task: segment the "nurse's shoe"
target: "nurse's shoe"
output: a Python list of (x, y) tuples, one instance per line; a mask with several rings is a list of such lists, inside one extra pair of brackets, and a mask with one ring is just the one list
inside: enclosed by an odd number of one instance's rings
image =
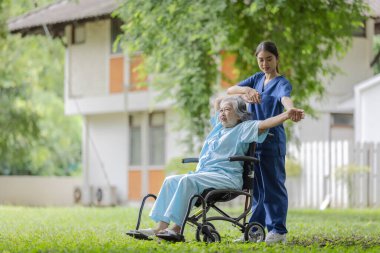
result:
[(266, 244), (269, 245), (278, 243), (282, 243), (285, 244), (286, 242), (286, 234), (281, 234), (274, 232), (270, 231), (272, 232), (269, 232), (265, 240)]
[(242, 236), (232, 241), (235, 243), (242, 243), (246, 242), (244, 237), (244, 233)]

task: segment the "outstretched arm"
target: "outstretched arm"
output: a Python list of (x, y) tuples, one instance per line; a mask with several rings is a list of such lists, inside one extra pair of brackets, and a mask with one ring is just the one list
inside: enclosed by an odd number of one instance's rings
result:
[[(281, 103), (282, 103), (284, 107), (287, 111), (293, 108), (294, 108), (293, 102), (291, 98), (289, 97), (284, 96), (283, 98), (282, 96)], [(293, 114), (290, 119), (294, 122), (298, 122), (299, 121), (303, 118), (301, 114)]]
[(277, 126), (281, 124), (286, 120), (295, 118), (299, 119), (298, 121), (304, 118), (305, 115), (303, 110), (295, 108), (290, 108), (290, 109), (274, 117), (269, 118), (260, 122), (258, 128), (259, 126), (259, 135), (267, 129)]

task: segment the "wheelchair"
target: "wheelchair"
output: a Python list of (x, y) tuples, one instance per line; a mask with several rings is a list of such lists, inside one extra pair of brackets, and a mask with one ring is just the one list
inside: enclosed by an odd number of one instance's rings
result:
[[(209, 243), (221, 241), (221, 237), (212, 222), (215, 221), (224, 221), (229, 222), (240, 230), (244, 235), (245, 242), (260, 242), (265, 241), (266, 232), (264, 228), (261, 224), (254, 222), (250, 223), (246, 222), (247, 216), (251, 214), (251, 210), (253, 195), (254, 167), (258, 160), (257, 158), (254, 158), (256, 143), (251, 143), (246, 156), (233, 156), (228, 158), (230, 162), (244, 162), (243, 169), (243, 185), (242, 190), (228, 189), (217, 189), (210, 188), (203, 191), (202, 194), (193, 195), (189, 200), (186, 214), (182, 224), (180, 233), (177, 238), (159, 236), (159, 238), (174, 242), (185, 242), (184, 231), (186, 224), (196, 227), (195, 240)], [(239, 216), (233, 218), (216, 205), (219, 202), (227, 202), (239, 196), (245, 196), (245, 201), (243, 211)], [(136, 233), (140, 226), (141, 218), (145, 202), (148, 198), (152, 198), (156, 199), (156, 195), (148, 194), (143, 199), (139, 210), (139, 214), (135, 230), (127, 232), (127, 235), (140, 239), (150, 240), (152, 238), (138, 238), (138, 233)], [(199, 158), (184, 158), (181, 163), (197, 163)], [(208, 217), (207, 214), (212, 209), (221, 215)], [(190, 215), (193, 205), (200, 208)]]

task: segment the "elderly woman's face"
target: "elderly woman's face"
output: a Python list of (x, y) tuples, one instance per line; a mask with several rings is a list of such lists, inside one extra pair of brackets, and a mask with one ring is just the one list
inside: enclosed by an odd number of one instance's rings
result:
[(220, 105), (220, 110), (219, 119), (221, 122), (223, 126), (223, 127), (228, 128), (234, 127), (238, 122), (239, 120), (239, 118), (235, 111), (230, 103), (222, 101)]

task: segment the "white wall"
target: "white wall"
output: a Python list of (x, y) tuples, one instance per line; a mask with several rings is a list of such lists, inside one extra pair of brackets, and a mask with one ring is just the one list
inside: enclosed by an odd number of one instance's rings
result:
[(78, 177), (53, 177), (31, 176), (0, 176), (0, 204), (24, 205), (31, 206), (71, 206), (75, 204), (74, 199), (74, 191), (75, 187), (80, 187), (82, 184), (82, 179)]
[(84, 147), (84, 166), (86, 171), (85, 176), (85, 185), (96, 187), (101, 186), (107, 186), (109, 184), (117, 187), (117, 199), (119, 203), (125, 203), (127, 196), (127, 168), (128, 154), (127, 150), (128, 146), (128, 118), (126, 114), (122, 113), (113, 113), (111, 114), (105, 114), (89, 116), (86, 117)]
[(369, 85), (365, 85), (361, 88), (357, 90), (356, 95), (356, 113), (355, 117), (356, 131), (356, 140), (364, 142), (380, 142), (380, 112), (379, 114), (380, 106), (380, 75), (376, 76), (377, 81)]
[[(69, 91), (69, 97), (77, 97), (98, 96), (103, 95), (108, 93), (108, 58), (110, 35), (109, 27), (110, 25), (110, 20), (102, 20), (98, 21), (85, 23), (85, 42), (81, 44), (69, 44), (68, 49), (67, 47), (68, 53), (69, 69), (69, 77), (68, 81)], [(71, 41), (71, 28), (69, 25), (66, 30), (66, 36), (69, 42)]]

